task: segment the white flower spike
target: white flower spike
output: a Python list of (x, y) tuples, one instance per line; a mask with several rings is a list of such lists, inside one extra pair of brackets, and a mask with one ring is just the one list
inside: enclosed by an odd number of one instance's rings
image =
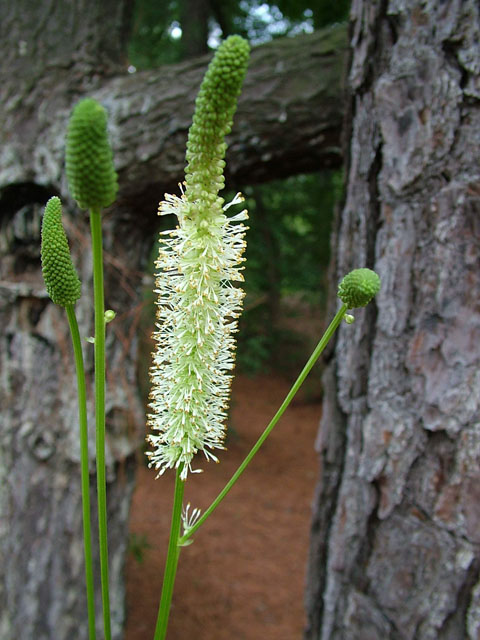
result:
[(232, 36), (221, 45), (209, 67), (196, 102), (196, 110), (187, 146), (186, 188), (181, 187), (181, 196), (166, 194), (159, 208), (159, 215), (175, 214), (179, 223), (175, 230), (161, 232), (156, 282), (157, 304), (157, 330), (153, 336), (156, 342), (151, 371), (151, 413), (147, 420), (153, 432), (146, 438), (154, 448), (146, 455), (160, 476), (166, 469), (182, 467), (181, 480), (186, 479), (196, 453), (202, 451), (207, 459), (218, 461), (211, 450), (222, 449), (234, 360), (235, 341), (232, 334), (236, 331), (244, 293), (234, 282), (243, 281), (242, 268), (246, 228), (242, 222), (248, 218), (246, 210), (231, 217), (226, 217), (225, 212), (230, 206), (244, 201), (240, 193), (225, 207), (217, 192), (223, 185), (224, 136), (230, 128), (237, 97), (245, 74), (248, 55), (248, 44), (237, 36)]
[(157, 343), (151, 370), (152, 386), (149, 423), (154, 431), (148, 438), (155, 450), (148, 454), (151, 463), (161, 474), (167, 469), (184, 464), (182, 479), (191, 471), (191, 462), (197, 451), (203, 451), (206, 457), (218, 461), (210, 449), (223, 448), (224, 428), (234, 361), (235, 342), (232, 333), (236, 331), (244, 293), (241, 288), (232, 286), (231, 281), (243, 281), (240, 265), (243, 261), (245, 227), (241, 221), (247, 218), (246, 210), (231, 218), (219, 214), (206, 226), (188, 217), (189, 205), (183, 194), (181, 198), (169, 196), (160, 208), (161, 214), (176, 213), (180, 225), (175, 230), (165, 232), (156, 266), (160, 270), (156, 282), (158, 296), (157, 329), (153, 336)]

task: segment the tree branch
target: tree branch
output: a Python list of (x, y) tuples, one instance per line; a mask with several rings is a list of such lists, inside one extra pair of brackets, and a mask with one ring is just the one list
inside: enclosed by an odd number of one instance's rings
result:
[[(282, 39), (254, 49), (250, 66), (237, 111), (227, 154), (227, 182), (243, 185), (339, 165), (341, 161), (340, 134), (343, 116), (343, 93), (342, 86), (344, 55), (346, 48), (346, 30), (342, 27), (309, 35)], [(116, 162), (120, 172), (120, 182), (123, 196), (146, 194), (153, 187), (158, 199), (158, 186), (170, 188), (183, 178), (185, 143), (193, 112), (194, 100), (208, 59), (203, 58), (190, 62), (163, 68), (158, 71), (114, 80), (104, 86), (98, 97), (110, 102), (111, 117), (118, 135), (114, 140)]]
[[(67, 95), (55, 90), (59, 78), (49, 70), (42, 83), (43, 101), (35, 111), (28, 111), (28, 122), (21, 122), (26, 110), (8, 111), (8, 131), (28, 131), (28, 135), (8, 138), (0, 150), (0, 187), (16, 182), (28, 181), (61, 189), (63, 168), (64, 134), (70, 110), (83, 93), (101, 101), (108, 110), (116, 166), (120, 175), (120, 202), (130, 209), (134, 199), (136, 211), (152, 207), (167, 189), (176, 189), (176, 183), (183, 179), (185, 142), (192, 117), (195, 97), (210, 57), (200, 58), (150, 71), (120, 75), (96, 82), (97, 88), (86, 91), (83, 87)], [(308, 35), (279, 39), (253, 50), (251, 62), (229, 143), (227, 184), (236, 187), (341, 164), (340, 136), (343, 114), (343, 70), (347, 42), (346, 27), (338, 26)]]

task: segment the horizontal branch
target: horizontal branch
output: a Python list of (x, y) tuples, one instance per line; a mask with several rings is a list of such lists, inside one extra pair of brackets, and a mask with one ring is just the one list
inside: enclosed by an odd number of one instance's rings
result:
[[(339, 141), (343, 115), (343, 69), (346, 46), (346, 29), (341, 26), (309, 35), (278, 40), (253, 50), (251, 62), (230, 138), (227, 159), (228, 175), (238, 186), (339, 165), (341, 161)], [(114, 79), (105, 85), (96, 96), (108, 107), (114, 132), (115, 160), (120, 172), (120, 182), (123, 194), (137, 196), (154, 188), (158, 198), (158, 184), (170, 189), (183, 177), (186, 136), (192, 119), (194, 102), (208, 59), (203, 58), (181, 64), (163, 67), (157, 71), (142, 72)]]
[[(347, 41), (346, 26), (340, 25), (307, 35), (279, 39), (253, 49), (250, 65), (236, 116), (227, 154), (227, 185), (238, 187), (295, 174), (340, 165), (340, 136), (343, 114), (343, 72)], [(101, 101), (108, 111), (116, 165), (120, 175), (120, 197), (129, 205), (134, 198), (136, 207), (149, 206), (183, 179), (185, 143), (193, 112), (195, 98), (210, 56), (174, 65), (167, 65), (155, 70), (123, 74), (103, 80), (100, 88), (84, 93)], [(52, 185), (61, 191), (65, 128), (72, 105), (82, 96), (59, 86), (59, 75), (50, 72), (45, 77), (41, 107), (28, 113), (28, 121), (22, 121), (22, 110), (7, 112), (10, 134), (2, 150), (3, 163), (0, 167), (0, 187), (28, 180), (43, 185)]]

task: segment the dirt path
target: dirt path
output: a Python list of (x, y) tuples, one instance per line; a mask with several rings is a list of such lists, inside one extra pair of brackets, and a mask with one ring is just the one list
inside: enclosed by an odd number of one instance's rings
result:
[[(317, 475), (318, 459), (313, 447), (321, 411), (320, 403), (300, 403), (290, 407), (240, 481), (198, 533), (193, 544), (182, 551), (179, 565), (167, 640), (300, 640), (304, 621), (303, 593), (310, 521), (310, 507)], [(153, 471), (141, 467), (131, 510), (130, 531), (139, 539), (144, 535), (151, 546), (144, 550), (141, 564), (130, 554), (127, 566), (127, 623), (126, 640), (152, 640), (161, 588), (162, 571), (168, 535), (173, 484), (172, 472), (155, 481)], [(235, 470), (277, 409), (289, 387), (283, 380), (269, 376), (250, 379), (240, 376), (234, 382), (231, 427), (227, 443), (228, 451), (220, 452), (220, 464), (203, 463), (204, 473), (189, 477), (186, 488), (186, 501), (205, 509)]]

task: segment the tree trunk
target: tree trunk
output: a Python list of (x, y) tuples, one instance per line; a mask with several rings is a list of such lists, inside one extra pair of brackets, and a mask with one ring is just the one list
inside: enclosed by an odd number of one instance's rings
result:
[[(57, 129), (56, 114), (69, 108), (78, 95), (101, 85), (109, 75), (122, 71), (128, 2), (75, 3), (75, 10), (67, 3), (1, 2), (3, 57), (1, 84), (2, 159), (0, 261), (0, 401), (2, 416), (0, 447), (0, 639), (61, 640), (87, 638), (83, 550), (77, 402), (72, 348), (64, 310), (50, 303), (41, 278), (39, 252), (41, 215), (47, 197), (62, 191), (64, 120)], [(129, 232), (128, 241), (114, 247), (111, 216), (106, 216), (105, 224), (107, 305), (118, 310), (120, 322), (108, 326), (107, 437), (109, 540), (113, 638), (121, 638), (124, 614), (123, 567), (126, 549), (127, 519), (133, 483), (133, 457), (142, 432), (143, 410), (137, 396), (135, 371), (136, 337), (132, 337), (140, 276), (122, 265), (137, 264), (142, 239)], [(74, 221), (69, 209), (65, 218), (76, 262), (83, 282), (83, 297), (77, 306), (82, 338), (93, 334), (91, 299), (91, 258), (86, 217), (77, 211)], [(96, 511), (94, 467), (93, 398), (89, 396), (92, 496), (92, 516)], [(90, 388), (93, 376), (93, 347), (84, 341), (87, 382)], [(50, 180), (49, 171), (57, 174), (58, 180)], [(96, 540), (96, 518), (91, 525)], [(115, 223), (122, 234), (122, 220)], [(99, 592), (96, 610), (101, 611)], [(115, 249), (115, 261), (109, 255)]]
[(357, 312), (354, 326), (343, 325), (325, 375), (325, 403), (318, 443), (321, 454), (321, 475), (315, 500), (307, 597), (308, 624), (304, 638), (320, 640), (451, 640), (480, 638), (480, 259), (480, 63), (480, 14), (477, 0), (444, 2), (355, 0), (352, 7), (351, 103), (346, 194), (334, 241), (337, 249), (332, 267), (333, 290), (342, 275), (360, 265), (376, 269), (382, 278), (382, 289), (374, 304)]
[[(0, 638), (74, 639), (86, 639), (77, 406), (72, 355), (67, 322), (63, 311), (48, 300), (41, 276), (39, 255), (41, 213), (48, 196), (59, 194), (65, 204), (65, 221), (76, 264), (83, 282), (83, 295), (76, 308), (83, 337), (93, 334), (91, 299), (91, 255), (87, 219), (69, 200), (64, 177), (64, 140), (67, 120), (74, 103), (86, 94), (102, 101), (108, 109), (116, 164), (120, 177), (120, 199), (104, 216), (106, 308), (116, 309), (118, 318), (107, 327), (107, 465), (113, 638), (121, 638), (123, 617), (123, 564), (126, 547), (126, 527), (133, 480), (134, 454), (143, 435), (144, 420), (136, 376), (142, 281), (158, 221), (157, 202), (183, 178), (185, 141), (192, 114), (194, 98), (208, 61), (204, 58), (150, 72), (126, 74), (125, 46), (131, 3), (114, 0), (86, 0), (58, 3), (2, 2), (0, 27), (4, 56), (0, 76), (0, 217), (0, 400), (2, 411), (0, 442)], [(310, 36), (274, 42), (255, 51), (227, 157), (231, 180), (243, 185), (340, 163), (339, 139), (342, 116), (342, 67), (346, 41), (345, 30), (340, 27)], [(93, 348), (84, 342), (88, 386), (93, 379)], [(93, 405), (89, 397), (89, 416), (93, 457)], [(319, 60), (324, 73), (318, 79)]]
[(180, 7), (180, 22), (182, 30), (181, 46), (182, 50), (182, 59), (197, 57), (208, 53), (209, 22), (210, 14), (210, 8), (208, 0), (182, 0)]

